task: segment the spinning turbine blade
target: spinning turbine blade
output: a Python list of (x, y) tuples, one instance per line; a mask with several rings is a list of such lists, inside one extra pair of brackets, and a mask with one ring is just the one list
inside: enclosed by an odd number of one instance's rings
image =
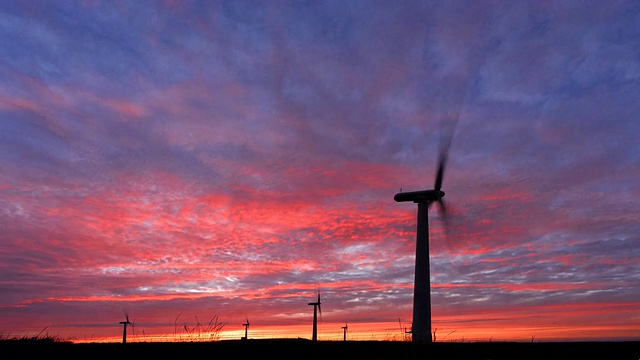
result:
[(447, 157), (446, 152), (445, 154), (441, 154), (439, 160), (439, 164), (437, 172), (436, 179), (434, 187), (437, 192), (441, 189), (443, 180), (444, 172), (446, 164)]
[(448, 153), (451, 141), (453, 129), (447, 136), (441, 144), (439, 151), (438, 168), (436, 175), (436, 178), (434, 187), (437, 192), (442, 188), (443, 179), (447, 161), (448, 159)]
[(448, 238), (449, 232), (449, 214), (446, 203), (442, 198), (438, 200), (439, 208), (439, 210), (443, 224), (445, 232)]
[(437, 195), (436, 202), (438, 202), (438, 209), (442, 220), (445, 233), (448, 240), (449, 232), (449, 212), (446, 204), (442, 198), (440, 192), (448, 159), (448, 155), (452, 139), (458, 120), (457, 115), (450, 129), (444, 136), (439, 148), (438, 169), (436, 175), (435, 185), (436, 197)]

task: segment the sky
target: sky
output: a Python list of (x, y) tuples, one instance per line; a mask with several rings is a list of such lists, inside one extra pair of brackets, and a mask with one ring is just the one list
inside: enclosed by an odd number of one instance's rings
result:
[[(0, 9), (0, 337), (49, 336), (76, 341), (120, 341), (126, 313), (130, 318), (128, 341), (232, 339), (243, 336), (247, 319), (249, 338), (291, 337), (311, 338), (314, 300), (320, 292), (319, 340), (342, 340), (345, 324), (351, 340), (406, 340), (412, 317), (417, 205), (393, 200), (395, 193), (433, 188), (442, 139), (452, 136), (443, 186), (449, 216), (448, 227), (435, 206), (429, 212), (432, 319), (437, 341), (485, 341), (640, 340), (640, 2), (628, 1), (0, 1)], [(214, 324), (222, 324), (222, 330), (209, 334)]]

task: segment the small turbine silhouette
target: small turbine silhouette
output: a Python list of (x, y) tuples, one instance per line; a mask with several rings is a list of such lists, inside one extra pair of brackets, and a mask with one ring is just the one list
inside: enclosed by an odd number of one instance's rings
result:
[(347, 330), (348, 328), (347, 322), (345, 322), (345, 326), (342, 327), (343, 331), (343, 341), (346, 341)]
[(243, 339), (246, 340), (248, 339), (248, 328), (250, 324), (249, 320), (248, 319), (247, 317), (246, 319), (246, 323), (242, 324), (245, 328), (245, 335)]
[(321, 305), (320, 296), (320, 292), (318, 289), (317, 296), (317, 300), (316, 302), (308, 303), (308, 305), (313, 305), (314, 307), (313, 326), (312, 335), (312, 339), (313, 341), (317, 341), (317, 318), (318, 312), (319, 312), (321, 316)]
[(125, 344), (126, 342), (127, 329), (127, 325), (131, 325), (131, 322), (129, 321), (129, 317), (128, 313), (125, 312), (125, 314), (126, 320), (124, 321), (119, 322), (119, 324), (123, 325), (123, 338), (122, 343)]

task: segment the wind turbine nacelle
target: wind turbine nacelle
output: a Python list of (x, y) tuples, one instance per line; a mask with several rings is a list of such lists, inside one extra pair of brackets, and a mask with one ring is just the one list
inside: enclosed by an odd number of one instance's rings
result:
[(405, 192), (397, 193), (394, 197), (395, 202), (409, 202), (409, 201), (417, 203), (431, 201), (437, 201), (445, 195), (443, 191), (432, 189), (434, 190), (425, 190), (409, 192)]

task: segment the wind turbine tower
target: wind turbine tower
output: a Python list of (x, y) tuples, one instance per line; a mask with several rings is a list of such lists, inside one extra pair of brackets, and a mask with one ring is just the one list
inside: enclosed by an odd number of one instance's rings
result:
[(318, 311), (321, 315), (321, 308), (320, 293), (318, 290), (317, 301), (317, 302), (308, 303), (308, 305), (310, 305), (314, 306), (313, 323), (312, 339), (313, 341), (317, 341), (317, 317)]
[(342, 327), (343, 331), (343, 341), (346, 341), (346, 336), (348, 327), (347, 323), (344, 324), (346, 325)]
[(398, 193), (393, 197), (396, 202), (413, 202), (418, 205), (417, 220), (415, 271), (413, 308), (412, 343), (432, 343), (431, 320), (430, 273), (428, 217), (428, 209), (434, 202), (438, 203), (442, 219), (447, 227), (447, 210), (443, 198), (445, 194), (441, 189), (452, 133), (448, 137), (440, 148), (439, 160), (434, 189)]
[(248, 317), (246, 320), (246, 323), (242, 324), (245, 328), (245, 335), (243, 339), (246, 340), (248, 339), (248, 328), (250, 324), (248, 320)]
[(128, 325), (132, 324), (130, 323), (128, 314), (125, 314), (126, 318), (126, 321), (122, 321), (118, 323), (122, 325), (123, 325), (123, 338), (122, 342), (123, 344), (126, 343), (127, 328), (127, 324)]

